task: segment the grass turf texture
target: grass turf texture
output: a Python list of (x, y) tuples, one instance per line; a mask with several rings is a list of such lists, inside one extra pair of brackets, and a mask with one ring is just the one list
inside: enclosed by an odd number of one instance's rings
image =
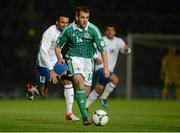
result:
[[(0, 100), (0, 131), (20, 131), (24, 132), (35, 131), (42, 132), (40, 131), (47, 132), (106, 132), (110, 132), (119, 131), (117, 132), (126, 131), (140, 131), (138, 132), (145, 131), (152, 132), (154, 131), (159, 132), (163, 131), (167, 132), (172, 131), (176, 131), (176, 132), (180, 131), (180, 103), (173, 101), (167, 101), (163, 102), (156, 100), (129, 100), (131, 101), (126, 100), (112, 99), (109, 100), (110, 108), (105, 110), (109, 113), (109, 122), (106, 126), (102, 127), (94, 126), (96, 125), (84, 126), (82, 125), (82, 121), (73, 122), (71, 121), (66, 121), (64, 118), (66, 109), (65, 106), (65, 101), (61, 99), (49, 100), (39, 100), (29, 101), (25, 99), (23, 100)], [(90, 106), (89, 113), (91, 117), (92, 112), (98, 109), (103, 109), (98, 101)], [(79, 110), (76, 101), (73, 109), (76, 115), (80, 116)]]

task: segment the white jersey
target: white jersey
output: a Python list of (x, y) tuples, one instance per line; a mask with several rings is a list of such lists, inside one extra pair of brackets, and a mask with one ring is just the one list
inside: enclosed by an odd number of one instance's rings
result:
[[(105, 42), (107, 51), (108, 59), (108, 63), (109, 69), (112, 73), (114, 69), (118, 58), (119, 51), (123, 51), (125, 44), (125, 43), (121, 38), (115, 37), (111, 40), (109, 39), (105, 36), (103, 38)], [(96, 65), (96, 70), (103, 67), (103, 64), (99, 64), (101, 65)], [(99, 53), (93, 58), (98, 58), (102, 59), (100, 53)]]
[(60, 32), (60, 31), (57, 30), (56, 25), (53, 25), (49, 27), (43, 34), (41, 42), (39, 51), (38, 56), (38, 62), (37, 60), (38, 65), (42, 67), (46, 67), (50, 69), (49, 70), (53, 69), (53, 67), (57, 61), (57, 58), (55, 54), (56, 41), (59, 36)]

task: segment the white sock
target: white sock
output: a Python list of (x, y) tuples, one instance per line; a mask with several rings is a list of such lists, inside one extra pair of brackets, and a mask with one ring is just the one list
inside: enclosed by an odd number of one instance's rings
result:
[(97, 99), (99, 95), (95, 90), (95, 88), (90, 94), (87, 99), (86, 102), (86, 108), (88, 108), (96, 99), (97, 101)]
[(39, 92), (37, 88), (37, 86), (33, 86), (31, 89), (33, 93), (37, 93), (35, 94), (40, 95)]
[(108, 97), (111, 93), (115, 87), (115, 85), (111, 82), (109, 82), (106, 86), (104, 90), (104, 91), (100, 97), (100, 99), (107, 99)]
[(72, 86), (72, 84), (68, 84), (70, 85), (64, 85), (64, 95), (66, 102), (66, 107), (67, 113), (72, 113), (72, 108), (74, 100), (74, 90)]

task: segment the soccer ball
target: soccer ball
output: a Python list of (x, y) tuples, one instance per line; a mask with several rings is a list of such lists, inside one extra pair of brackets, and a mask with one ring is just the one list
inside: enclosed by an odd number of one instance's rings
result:
[(102, 110), (95, 110), (97, 111), (93, 112), (92, 119), (93, 123), (97, 126), (104, 126), (108, 123), (109, 119), (108, 113), (106, 111)]

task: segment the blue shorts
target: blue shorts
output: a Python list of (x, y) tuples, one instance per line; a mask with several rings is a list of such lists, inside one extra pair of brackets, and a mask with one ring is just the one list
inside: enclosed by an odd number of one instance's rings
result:
[[(43, 87), (46, 86), (46, 85), (50, 79), (50, 71), (49, 69), (45, 67), (41, 67), (37, 65), (36, 68), (36, 77), (38, 84), (39, 87)], [(68, 68), (66, 64), (60, 65), (56, 63), (54, 67), (53, 67), (55, 72), (56, 72), (57, 75), (60, 75), (69, 70), (68, 69)]]
[(104, 86), (105, 88), (106, 84), (110, 81), (110, 78), (113, 73), (114, 72), (110, 72), (110, 76), (107, 78), (105, 77), (103, 72), (103, 68), (99, 68), (101, 69), (98, 69), (96, 73), (97, 79), (97, 83)]

